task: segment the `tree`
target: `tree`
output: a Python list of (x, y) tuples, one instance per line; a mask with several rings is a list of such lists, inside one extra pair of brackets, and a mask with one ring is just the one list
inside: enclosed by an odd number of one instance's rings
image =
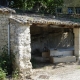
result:
[[(57, 7), (62, 5), (63, 4), (63, 0), (7, 0), (9, 1), (9, 6), (15, 8), (17, 8), (25, 10), (31, 10), (44, 13), (49, 13), (53, 14), (55, 11), (55, 10)], [(13, 3), (11, 2), (13, 1)]]
[(3, 6), (7, 6), (8, 2), (7, 0), (0, 0), (0, 5)]

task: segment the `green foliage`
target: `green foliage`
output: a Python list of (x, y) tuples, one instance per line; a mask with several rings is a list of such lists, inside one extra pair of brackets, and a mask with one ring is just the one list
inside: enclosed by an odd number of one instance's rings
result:
[(4, 72), (2, 69), (3, 68), (0, 68), (0, 80), (5, 80), (6, 76), (5, 70)]
[(3, 70), (7, 72), (7, 74), (11, 74), (12, 70), (12, 61), (10, 57), (10, 55), (8, 55), (8, 48), (6, 44), (2, 49), (2, 53), (0, 55), (0, 66)]
[(6, 75), (11, 75), (12, 73), (12, 76), (13, 80), (18, 80), (18, 77), (19, 73), (17, 69), (14, 71), (13, 72), (12, 63), (12, 59), (14, 62), (14, 55), (12, 55), (8, 54), (8, 48), (6, 44), (2, 49), (2, 53), (0, 55), (0, 80), (7, 80), (5, 79)]
[[(63, 0), (8, 0), (9, 2), (9, 6), (15, 8), (17, 8), (25, 10), (31, 10), (40, 12), (45, 13), (50, 13), (51, 14), (55, 12), (56, 7), (61, 6), (62, 6), (63, 2)], [(12, 3), (12, 1), (13, 1), (13, 2)]]
[(19, 76), (19, 73), (17, 69), (12, 73), (12, 76), (13, 80), (18, 80)]

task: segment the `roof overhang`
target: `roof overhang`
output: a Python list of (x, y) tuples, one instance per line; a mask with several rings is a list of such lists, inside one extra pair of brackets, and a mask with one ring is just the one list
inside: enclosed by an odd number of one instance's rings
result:
[(11, 18), (10, 19), (11, 21), (15, 21), (21, 24), (31, 24), (37, 26), (41, 27), (39, 26), (44, 27), (48, 26), (52, 27), (59, 28), (57, 27), (66, 28), (76, 28), (80, 27), (80, 23), (72, 22), (73, 21), (62, 20), (49, 18), (33, 17), (25, 16), (17, 15), (15, 16), (14, 16)]

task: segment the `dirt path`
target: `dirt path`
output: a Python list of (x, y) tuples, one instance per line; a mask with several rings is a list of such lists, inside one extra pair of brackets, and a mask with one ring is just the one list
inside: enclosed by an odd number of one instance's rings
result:
[(61, 64), (57, 64), (53, 65), (55, 64), (51, 64), (47, 65), (49, 64), (43, 64), (45, 65), (41, 64), (36, 65), (36, 67), (37, 68), (33, 69), (33, 73), (32, 78), (35, 80), (80, 80), (80, 65), (78, 65), (75, 63), (70, 63), (64, 64), (66, 63), (59, 63)]

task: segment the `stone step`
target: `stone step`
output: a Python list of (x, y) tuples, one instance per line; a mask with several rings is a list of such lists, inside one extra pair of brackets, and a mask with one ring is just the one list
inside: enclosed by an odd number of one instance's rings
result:
[(73, 54), (73, 50), (69, 51), (71, 50), (67, 51), (69, 50), (52, 50), (51, 48), (50, 52), (50, 56), (72, 56)]
[(62, 62), (64, 63), (67, 62), (65, 63), (70, 62), (76, 62), (76, 57), (74, 56), (64, 56), (62, 57), (50, 57), (50, 61), (53, 63), (59, 63)]

